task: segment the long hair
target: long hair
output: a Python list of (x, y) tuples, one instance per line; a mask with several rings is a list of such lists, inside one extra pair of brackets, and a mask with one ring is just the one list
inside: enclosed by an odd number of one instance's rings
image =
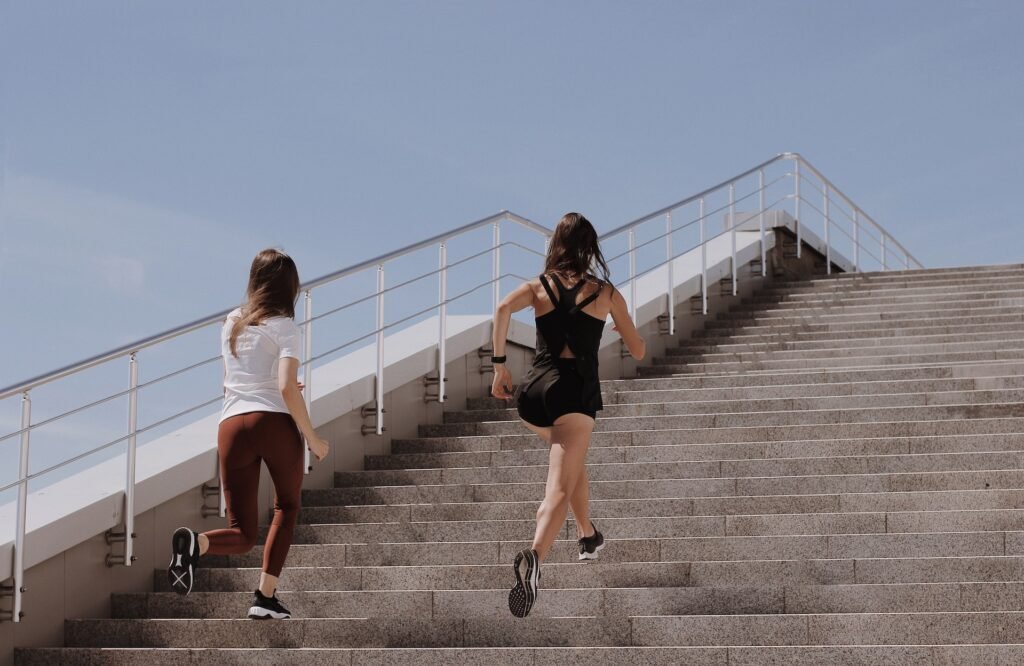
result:
[(239, 336), (248, 326), (261, 324), (265, 319), (277, 316), (295, 318), (295, 301), (299, 291), (300, 283), (295, 263), (287, 254), (275, 249), (264, 249), (256, 255), (251, 265), (246, 294), (246, 301), (241, 309), (241, 315), (233, 324), (230, 337), (231, 354), (237, 357), (236, 343)]
[(609, 281), (610, 273), (600, 247), (597, 234), (591, 223), (581, 213), (569, 212), (562, 217), (550, 240), (545, 262), (545, 272), (559, 272), (571, 274), (583, 278), (600, 273), (599, 277), (605, 281)]

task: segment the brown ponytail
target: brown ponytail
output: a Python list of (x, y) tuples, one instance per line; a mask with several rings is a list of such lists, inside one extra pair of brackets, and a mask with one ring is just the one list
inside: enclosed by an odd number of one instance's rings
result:
[(300, 284), (296, 265), (288, 255), (276, 249), (265, 249), (258, 253), (252, 262), (246, 294), (246, 302), (241, 309), (241, 315), (233, 324), (230, 337), (230, 349), (233, 356), (237, 357), (236, 343), (239, 336), (248, 326), (261, 324), (266, 319), (277, 316), (294, 318), (295, 314), (294, 308), (295, 300), (298, 295)]

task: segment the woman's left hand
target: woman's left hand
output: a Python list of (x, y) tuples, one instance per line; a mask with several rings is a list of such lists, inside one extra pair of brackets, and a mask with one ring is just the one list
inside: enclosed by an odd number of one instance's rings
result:
[(493, 397), (508, 400), (512, 399), (511, 388), (511, 375), (505, 364), (495, 364), (494, 369), (494, 377), (491, 392)]

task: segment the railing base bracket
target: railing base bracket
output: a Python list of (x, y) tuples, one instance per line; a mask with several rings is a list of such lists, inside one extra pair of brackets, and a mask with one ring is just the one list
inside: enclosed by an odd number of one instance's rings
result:
[[(424, 376), (424, 386), (425, 392), (424, 399), (424, 403), (439, 402), (443, 399), (447, 400), (448, 396), (441, 391), (439, 376)], [(449, 382), (447, 377), (443, 379), (445, 383)]]
[[(361, 434), (364, 436), (373, 434), (374, 435), (379, 434), (377, 428), (378, 408), (374, 405), (366, 405), (361, 408), (360, 413), (362, 420), (371, 419), (371, 423), (364, 423), (361, 427)], [(387, 427), (384, 426), (380, 428), (381, 433), (387, 432)], [(387, 409), (380, 409), (379, 412), (382, 415), (387, 413)]]
[[(201, 493), (203, 500), (200, 512), (202, 517), (205, 518), (216, 516), (220, 516), (220, 485), (207, 482), (201, 485)], [(207, 502), (210, 497), (216, 497), (217, 506), (209, 506)]]
[[(121, 543), (127, 544), (127, 538), (128, 536), (124, 530), (119, 531), (111, 529), (104, 532), (104, 538), (107, 545), (113, 550), (114, 544)], [(105, 556), (105, 563), (108, 568), (118, 565), (127, 565), (129, 561), (124, 554), (118, 555), (111, 552)], [(133, 540), (137, 537), (136, 532), (129, 535)], [(131, 562), (137, 561), (137, 558), (133, 555), (130, 559)]]

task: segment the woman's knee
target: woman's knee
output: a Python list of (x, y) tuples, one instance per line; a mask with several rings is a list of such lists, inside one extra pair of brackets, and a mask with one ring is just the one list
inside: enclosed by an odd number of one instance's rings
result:
[(538, 510), (538, 517), (548, 512), (553, 511), (564, 505), (568, 504), (570, 494), (562, 489), (555, 489), (547, 493)]
[(259, 537), (258, 528), (254, 527), (249, 528), (243, 528), (240, 530), (241, 538), (241, 546), (247, 551), (252, 550), (257, 544)]

